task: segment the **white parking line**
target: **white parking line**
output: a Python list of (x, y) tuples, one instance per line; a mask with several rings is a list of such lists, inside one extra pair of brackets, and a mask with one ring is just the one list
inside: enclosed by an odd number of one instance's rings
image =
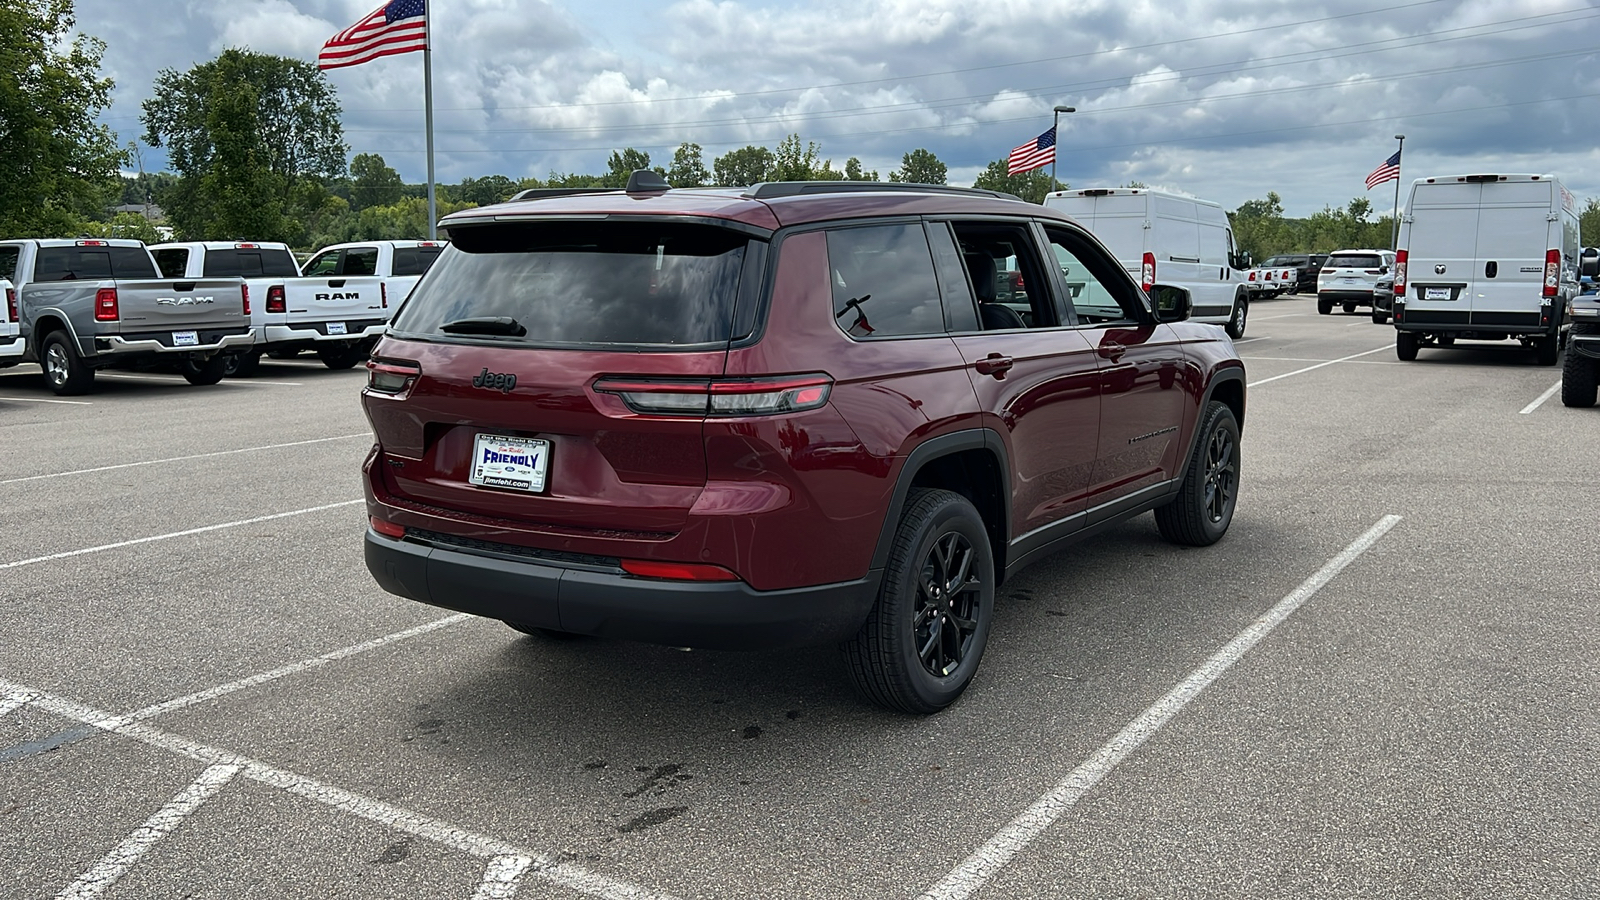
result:
[(142, 544), (160, 541), (307, 514), (363, 503), (361, 498), (231, 522), (200, 527), (177, 532), (140, 538), (0, 564), (0, 570), (8, 569)]
[(93, 403), (88, 401), (69, 401), (38, 398), (4, 397), (0, 397), (0, 401), (40, 403), (70, 405), (93, 405)]
[(178, 827), (183, 820), (221, 790), (242, 768), (238, 765), (219, 764), (207, 768), (199, 778), (159, 810), (92, 868), (57, 895), (57, 900), (87, 900), (98, 897), (124, 875), (150, 849)]
[(29, 695), (8, 693), (0, 697), (0, 718), (4, 716), (26, 704), (33, 698)]
[(490, 860), (482, 880), (474, 894), (472, 900), (508, 900), (515, 895), (523, 875), (534, 862), (531, 858), (524, 856), (501, 856)]
[(673, 900), (669, 896), (632, 883), (564, 863), (549, 854), (539, 853), (470, 831), (450, 823), (368, 797), (238, 754), (102, 711), (0, 678), (0, 693), (33, 695), (32, 706), (61, 717), (110, 732), (168, 752), (215, 766), (236, 766), (250, 779), (419, 838), (425, 839), (487, 861), (503, 857), (529, 859), (528, 874), (568, 889), (607, 900)]
[(10, 484), (123, 469), (142, 466), (162, 464), (228, 455), (300, 446), (372, 436), (370, 432), (362, 433), (228, 450), (104, 466), (53, 473), (0, 480), (0, 485)]
[(1246, 386), (1254, 387), (1293, 376), (1364, 356), (1392, 349), (1392, 345), (1387, 344), (1381, 347), (1332, 360), (1325, 361), (1314, 365), (1279, 375), (1251, 382)]
[(1270, 339), (1270, 336), (1256, 336), (1252, 337), (1247, 337), (1234, 340), (1233, 343), (1236, 345), (1253, 341), (1257, 341), (1266, 339)]
[(1558, 381), (1533, 401), (1522, 409), (1519, 413), (1524, 415), (1532, 413), (1559, 391), (1562, 385), (1562, 381)]
[(958, 900), (971, 896), (1066, 813), (1072, 806), (1220, 676), (1340, 572), (1374, 544), (1400, 521), (1400, 516), (1388, 514), (1193, 671), (1185, 679), (1147, 709), (934, 886), (918, 896), (918, 900)]

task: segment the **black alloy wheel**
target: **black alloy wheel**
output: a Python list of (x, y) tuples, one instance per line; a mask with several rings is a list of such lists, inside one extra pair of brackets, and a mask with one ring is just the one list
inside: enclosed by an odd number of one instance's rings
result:
[(1218, 428), (1213, 431), (1206, 450), (1204, 492), (1207, 521), (1214, 526), (1223, 523), (1231, 514), (1238, 490), (1238, 465), (1237, 442), (1234, 434), (1226, 429)]
[(919, 658), (925, 670), (936, 677), (945, 677), (954, 673), (969, 656), (978, 628), (978, 619), (982, 606), (982, 584), (974, 573), (974, 562), (977, 552), (970, 541), (959, 532), (953, 531), (938, 537), (923, 562), (916, 592), (913, 632)]
[(1191, 546), (1209, 546), (1222, 538), (1230, 526), (1236, 507), (1240, 482), (1240, 433), (1236, 416), (1226, 404), (1213, 400), (1206, 407), (1196, 442), (1184, 470), (1183, 483), (1173, 501), (1155, 510), (1156, 523), (1163, 537), (1171, 542)]

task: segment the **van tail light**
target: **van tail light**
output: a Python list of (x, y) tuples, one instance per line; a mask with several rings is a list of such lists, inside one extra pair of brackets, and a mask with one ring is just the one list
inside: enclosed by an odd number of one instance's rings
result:
[(385, 282), (380, 282), (380, 295), (382, 308), (388, 309), (387, 291)]
[(285, 288), (281, 285), (273, 285), (267, 289), (265, 311), (269, 313), (286, 313), (286, 305)]
[(1402, 249), (1397, 251), (1394, 269), (1393, 292), (1396, 297), (1404, 297), (1407, 285), (1407, 274), (1408, 250)]
[(368, 390), (385, 394), (401, 394), (412, 386), (421, 373), (420, 365), (413, 362), (370, 359), (367, 363), (369, 378)]
[(248, 284), (241, 284), (242, 308), (242, 314), (247, 317), (251, 315), (251, 304)]
[(120, 317), (118, 296), (116, 288), (102, 288), (97, 291), (95, 299), (95, 320), (106, 322), (118, 321)]
[(404, 539), (406, 531), (404, 527), (377, 517), (370, 517), (370, 524), (373, 530), (379, 534), (394, 539)]
[(1559, 285), (1561, 255), (1559, 249), (1551, 249), (1547, 251), (1544, 275), (1544, 280), (1542, 296), (1547, 297), (1556, 297)]
[(738, 580), (738, 576), (729, 570), (720, 566), (708, 564), (681, 563), (644, 560), (622, 559), (619, 566), (629, 574), (641, 577), (671, 580), (707, 582), (732, 581)]
[(1141, 282), (1143, 289), (1147, 292), (1154, 287), (1156, 275), (1156, 260), (1154, 254), (1150, 252), (1144, 252), (1142, 260)]
[(618, 395), (632, 412), (644, 415), (734, 417), (782, 414), (819, 408), (825, 405), (831, 392), (832, 378), (822, 374), (740, 380), (673, 380), (611, 376), (603, 377), (593, 385), (596, 392)]
[(20, 312), (16, 289), (8, 287), (6, 290), (6, 300), (9, 318), (13, 322), (20, 321)]

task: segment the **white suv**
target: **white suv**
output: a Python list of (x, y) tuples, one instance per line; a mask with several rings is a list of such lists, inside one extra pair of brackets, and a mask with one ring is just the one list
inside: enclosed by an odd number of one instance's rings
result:
[(1392, 280), (1396, 253), (1388, 250), (1359, 249), (1334, 251), (1325, 261), (1317, 279), (1318, 313), (1325, 315), (1330, 314), (1334, 305), (1339, 304), (1346, 313), (1353, 313), (1358, 306), (1373, 307), (1374, 290), (1379, 281)]

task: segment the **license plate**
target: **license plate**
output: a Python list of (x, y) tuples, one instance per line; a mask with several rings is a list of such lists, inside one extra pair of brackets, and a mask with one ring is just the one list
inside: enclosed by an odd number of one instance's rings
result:
[(347, 325), (343, 322), (331, 322), (326, 325), (328, 335), (347, 335)]
[(1430, 287), (1424, 289), (1423, 295), (1423, 299), (1428, 300), (1439, 300), (1446, 301), (1451, 300), (1451, 288)]
[(486, 434), (477, 434), (475, 442), (474, 456), (469, 471), (469, 482), (475, 485), (539, 493), (545, 489), (550, 443), (546, 440)]
[(1353, 285), (1358, 281), (1354, 278), (1349, 277), (1345, 277), (1341, 279), (1342, 284)]
[(187, 346), (196, 346), (199, 344), (198, 333), (194, 331), (172, 332), (173, 342), (174, 346), (180, 347)]

